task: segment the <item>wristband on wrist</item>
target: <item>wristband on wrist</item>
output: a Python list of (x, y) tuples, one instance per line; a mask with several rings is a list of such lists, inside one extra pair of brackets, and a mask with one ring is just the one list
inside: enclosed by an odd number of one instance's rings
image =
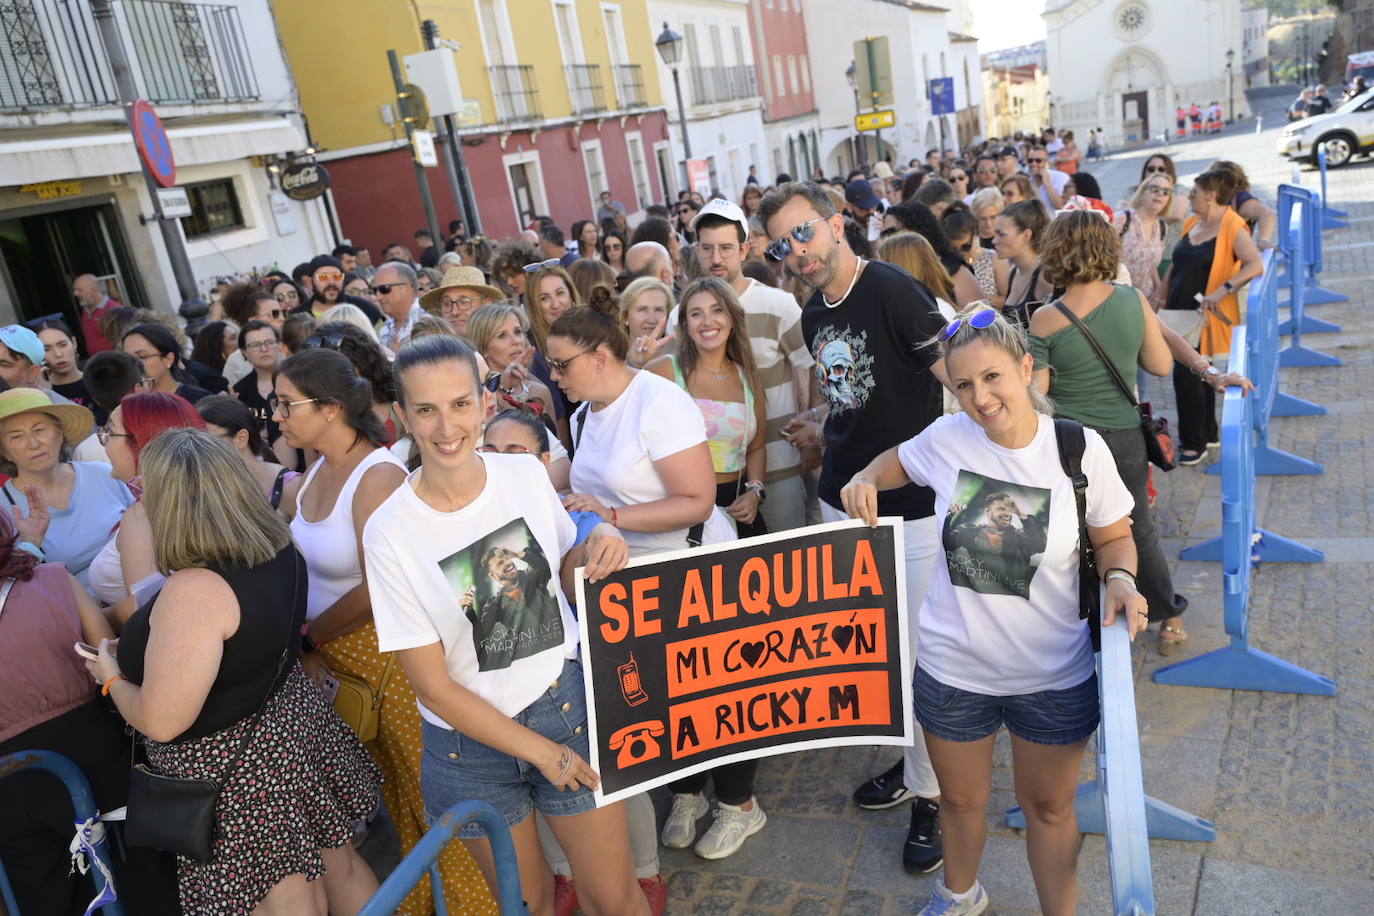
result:
[(1137, 582), (1135, 574), (1123, 568), (1110, 568), (1104, 573), (1103, 582), (1108, 583), (1114, 579), (1119, 579), (1125, 582), (1133, 588), (1137, 588)]
[(611, 517), (610, 521), (613, 526), (619, 528), (618, 517), (618, 510), (614, 507), (610, 508)]
[(20, 540), (14, 545), (19, 549), (31, 554), (41, 562), (46, 562), (46, 557), (44, 551), (37, 545), (27, 540)]
[(102, 696), (108, 696), (111, 688), (114, 683), (120, 680), (128, 680), (127, 676), (121, 673), (106, 680), (103, 684), (101, 690)]

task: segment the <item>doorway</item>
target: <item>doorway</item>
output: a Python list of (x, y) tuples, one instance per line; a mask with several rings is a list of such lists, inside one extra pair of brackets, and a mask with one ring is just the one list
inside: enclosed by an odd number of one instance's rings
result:
[(1148, 100), (1148, 91), (1138, 91), (1122, 94), (1122, 108), (1123, 132), (1128, 143), (1139, 142), (1144, 142), (1149, 139)]
[(0, 252), (15, 298), (17, 321), (21, 321), (61, 312), (74, 331), (79, 329), (78, 313), (71, 290), (75, 277), (88, 273), (95, 275), (111, 299), (132, 307), (146, 307), (146, 296), (131, 261), (114, 203), (96, 205), (49, 208), (32, 212), (14, 211), (0, 219)]
[(529, 163), (518, 163), (509, 166), (509, 173), (518, 219), (518, 226), (525, 227), (532, 223), (536, 214), (531, 179), (529, 172), (530, 167)]

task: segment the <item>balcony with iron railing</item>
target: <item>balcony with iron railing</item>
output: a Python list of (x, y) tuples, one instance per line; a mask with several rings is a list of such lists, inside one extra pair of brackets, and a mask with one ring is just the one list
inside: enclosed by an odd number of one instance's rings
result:
[(488, 67), (498, 123), (516, 123), (541, 120), (543, 116), (540, 105), (539, 95), (535, 80), (534, 67), (530, 65), (500, 65)]
[(697, 105), (719, 103), (745, 99), (760, 95), (753, 65), (734, 65), (729, 66), (695, 67), (689, 70), (693, 104)]
[[(237, 6), (157, 0), (116, 0), (111, 7), (140, 98), (166, 105), (242, 102), (259, 99), (260, 91), (245, 32)], [(120, 104), (108, 57), (89, 3), (82, 0), (0, 0), (0, 112), (13, 112), (102, 107)]]
[(571, 64), (564, 67), (573, 115), (583, 115), (607, 110), (602, 82), (600, 66), (595, 64)]
[(622, 109), (644, 108), (647, 104), (643, 76), (642, 66), (638, 64), (615, 65), (613, 71), (615, 75), (618, 106)]

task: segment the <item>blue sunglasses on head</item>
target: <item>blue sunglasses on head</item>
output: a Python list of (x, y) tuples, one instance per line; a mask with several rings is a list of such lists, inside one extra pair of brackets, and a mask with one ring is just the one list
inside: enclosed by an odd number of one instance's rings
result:
[(967, 324), (971, 328), (980, 330), (985, 329), (995, 322), (998, 315), (997, 311), (990, 309), (982, 309), (967, 317), (958, 317), (949, 322), (938, 335), (938, 342), (943, 343), (947, 342)]

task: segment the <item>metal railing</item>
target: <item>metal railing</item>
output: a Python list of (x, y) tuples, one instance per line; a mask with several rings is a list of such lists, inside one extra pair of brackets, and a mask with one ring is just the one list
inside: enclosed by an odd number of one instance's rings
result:
[(618, 107), (622, 109), (645, 107), (647, 104), (641, 64), (631, 64), (629, 65), (615, 65), (614, 70), (616, 85)]
[(500, 65), (488, 67), (496, 109), (497, 122), (504, 123), (537, 120), (542, 118), (538, 92), (535, 81), (534, 68), (530, 65)]
[(595, 64), (575, 64), (564, 66), (573, 115), (586, 114), (606, 110), (606, 106), (600, 66)]
[[(259, 98), (259, 88), (237, 6), (154, 0), (120, 0), (112, 5), (120, 34), (125, 42), (140, 96), (156, 104), (176, 104), (244, 101)], [(105, 48), (88, 3), (77, 0), (0, 0), (0, 111), (95, 107), (118, 104), (119, 100)]]
[(733, 66), (696, 67), (689, 70), (693, 104), (707, 104), (744, 99), (759, 95), (756, 73), (753, 65)]

